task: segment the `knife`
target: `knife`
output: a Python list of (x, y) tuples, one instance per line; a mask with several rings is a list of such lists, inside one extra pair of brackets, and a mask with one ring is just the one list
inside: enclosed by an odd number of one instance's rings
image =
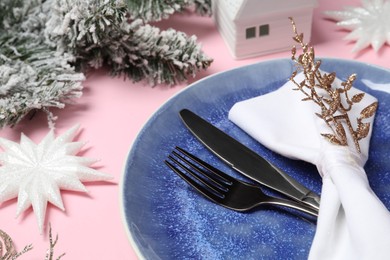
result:
[(184, 109), (180, 111), (180, 116), (186, 126), (194, 135), (198, 139), (210, 150), (233, 168), (245, 176), (261, 184), (281, 193), (294, 200), (310, 206), (317, 210), (319, 209), (320, 197), (315, 193), (298, 182), (286, 173), (281, 170), (250, 149), (222, 131), (188, 109)]

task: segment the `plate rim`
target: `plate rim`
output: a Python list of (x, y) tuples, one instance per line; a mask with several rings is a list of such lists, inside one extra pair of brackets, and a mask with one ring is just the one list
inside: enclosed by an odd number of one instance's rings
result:
[[(126, 233), (129, 242), (138, 259), (146, 259), (142, 253), (130, 230), (126, 216), (124, 202), (124, 187), (125, 189), (124, 181), (126, 177), (127, 171), (126, 171), (131, 153), (139, 140), (140, 135), (147, 129), (147, 127), (152, 121), (158, 112), (183, 93), (194, 87), (200, 83), (209, 79), (209, 78), (218, 76), (227, 73), (238, 70), (244, 69), (247, 67), (255, 66), (259, 64), (279, 62), (286, 61), (291, 61), (291, 58), (276, 58), (267, 60), (255, 62), (221, 71), (215, 73), (202, 78), (191, 83), (185, 86), (162, 103), (147, 119), (142, 125), (140, 129), (135, 137), (130, 144), (123, 164), (120, 178), (119, 183), (119, 190), (118, 196), (120, 208), (121, 221)], [(366, 62), (340, 58), (328, 57), (319, 57), (315, 60), (321, 60), (321, 62), (332, 62), (351, 63), (356, 64), (362, 66), (368, 66), (375, 69), (382, 70), (390, 74), (390, 69), (379, 65), (373, 64)]]

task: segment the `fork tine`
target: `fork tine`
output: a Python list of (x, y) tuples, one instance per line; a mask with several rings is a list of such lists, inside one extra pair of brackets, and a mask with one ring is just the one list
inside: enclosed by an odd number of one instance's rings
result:
[[(213, 193), (221, 199), (225, 196), (225, 193), (229, 191), (229, 186), (231, 186), (232, 182), (226, 179), (220, 171), (196, 157), (191, 154), (180, 147), (176, 147), (168, 157), (167, 165), (186, 181), (200, 191), (201, 188), (208, 189), (206, 190)], [(203, 190), (203, 194), (207, 192)], [(180, 168), (181, 170), (177, 169)]]
[[(187, 158), (180, 154), (174, 150), (171, 155), (168, 156), (168, 160), (169, 159), (182, 168), (182, 169), (202, 183), (215, 192), (227, 192), (226, 183), (222, 182), (216, 178), (213, 174), (207, 171), (207, 169), (200, 168), (200, 167), (191, 161), (189, 161), (193, 158)], [(188, 151), (187, 154), (189, 154)]]
[(194, 161), (206, 169), (213, 174), (207, 174), (208, 176), (216, 182), (221, 184), (222, 185), (232, 185), (233, 182), (235, 182), (235, 179), (227, 174), (214, 167), (202, 160), (183, 149), (177, 146), (176, 149), (182, 153), (186, 156)]
[(182, 148), (176, 147), (176, 150), (183, 154), (181, 154), (173, 150), (172, 154), (174, 155), (182, 161), (185, 162), (188, 166), (194, 170), (203, 177), (200, 181), (204, 180), (208, 182), (203, 184), (207, 185), (210, 184), (222, 191), (227, 191), (227, 186), (231, 185), (232, 183), (223, 178), (216, 173), (218, 170), (209, 165), (203, 161), (184, 150)]
[[(206, 197), (214, 201), (219, 202), (220, 202), (223, 197), (223, 195), (212, 189), (213, 188), (209, 189), (204, 186), (190, 177), (182, 171), (177, 168), (174, 164), (167, 160), (165, 160), (165, 163), (178, 175), (184, 180), (191, 186), (197, 190)], [(185, 170), (195, 178), (199, 180), (197, 176), (192, 174), (186, 167), (183, 168), (188, 170)], [(200, 180), (202, 183), (204, 182)], [(175, 161), (175, 160), (176, 159), (172, 160)]]

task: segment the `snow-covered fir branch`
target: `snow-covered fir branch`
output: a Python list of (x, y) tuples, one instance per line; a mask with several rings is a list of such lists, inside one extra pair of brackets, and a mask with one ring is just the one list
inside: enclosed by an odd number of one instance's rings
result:
[[(53, 124), (55, 118), (49, 110), (53, 107), (61, 108), (82, 94), (82, 82), (85, 78), (83, 73), (89, 68), (108, 67), (113, 75), (126, 75), (134, 81), (147, 80), (151, 85), (160, 84), (175, 84), (195, 75), (199, 70), (207, 68), (212, 61), (201, 49), (194, 36), (188, 36), (184, 33), (173, 30), (162, 31), (150, 25), (143, 19), (131, 20), (130, 1), (112, 0), (1, 0), (0, 5), (0, 127), (16, 124), (31, 111), (42, 110), (48, 112), (49, 124)], [(199, 13), (210, 14), (210, 0), (178, 0), (169, 2), (177, 11), (193, 4)], [(150, 1), (154, 10), (160, 10), (162, 1)]]
[(195, 7), (196, 12), (201, 15), (211, 15), (211, 0), (148, 0), (126, 0), (131, 19), (141, 19), (146, 22), (158, 21), (169, 18), (172, 14), (176, 12), (180, 12), (189, 7)]
[(193, 0), (193, 1), (195, 5), (195, 9), (197, 13), (203, 16), (211, 16), (212, 14), (212, 7), (211, 9), (212, 4), (211, 1), (213, 0)]
[[(49, 8), (41, 1), (36, 0), (26, 1), (3, 0), (1, 8), (6, 11), (2, 17), (0, 36), (0, 127), (16, 124), (27, 114), (35, 110), (43, 110), (47, 112), (50, 125), (54, 121), (54, 117), (48, 109), (52, 107), (62, 108), (73, 99), (81, 96), (81, 81), (85, 79), (83, 73), (77, 73), (74, 68), (70, 65), (74, 58), (72, 54), (64, 52), (59, 52), (51, 46), (45, 39), (43, 32), (47, 16), (44, 8)], [(11, 5), (12, 9), (8, 9)]]
[(83, 68), (88, 67), (99, 68), (106, 65), (110, 67), (113, 75), (126, 75), (134, 81), (147, 79), (151, 85), (160, 84), (175, 84), (184, 80), (189, 76), (194, 76), (201, 69), (206, 69), (210, 64), (212, 60), (203, 53), (194, 36), (190, 37), (183, 33), (170, 29), (166, 31), (161, 31), (156, 27), (146, 24), (140, 19), (130, 22), (126, 19), (127, 11), (127, 6), (114, 1), (107, 1), (93, 9), (88, 1), (82, 1), (76, 5), (72, 4), (64, 8), (64, 4), (56, 6), (56, 15), (51, 18), (55, 21), (63, 21), (61, 25), (59, 22), (51, 22), (55, 27), (49, 29), (52, 34), (51, 38), (58, 38), (57, 42), (61, 42), (60, 48), (65, 50), (72, 49), (77, 55), (77, 63)]

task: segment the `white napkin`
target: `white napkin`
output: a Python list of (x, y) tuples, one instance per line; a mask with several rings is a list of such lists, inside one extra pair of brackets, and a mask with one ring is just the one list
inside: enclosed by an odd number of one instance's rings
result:
[[(363, 165), (367, 162), (371, 129), (367, 138), (358, 141), (362, 152), (358, 153), (353, 142), (349, 140), (349, 146), (342, 146), (331, 144), (319, 133), (331, 133), (330, 129), (314, 112), (320, 113), (318, 105), (311, 101), (301, 101), (304, 96), (300, 91), (293, 91), (295, 85), (289, 80), (285, 85), (271, 93), (236, 103), (229, 112), (229, 119), (261, 143), (270, 149), (287, 157), (306, 161), (316, 165), (323, 181), (321, 196), (321, 202), (315, 237), (310, 250), (309, 259), (354, 259), (390, 259), (390, 213), (370, 188)], [(359, 115), (362, 109), (376, 101), (375, 98), (366, 93), (362, 101), (354, 104), (353, 108), (349, 113), (352, 124)], [(349, 92), (350, 97), (361, 92), (353, 88)], [(303, 73), (296, 76), (296, 81), (300, 82), (304, 77)], [(336, 79), (334, 83), (341, 87), (341, 81)], [(373, 117), (364, 120), (372, 123)]]

